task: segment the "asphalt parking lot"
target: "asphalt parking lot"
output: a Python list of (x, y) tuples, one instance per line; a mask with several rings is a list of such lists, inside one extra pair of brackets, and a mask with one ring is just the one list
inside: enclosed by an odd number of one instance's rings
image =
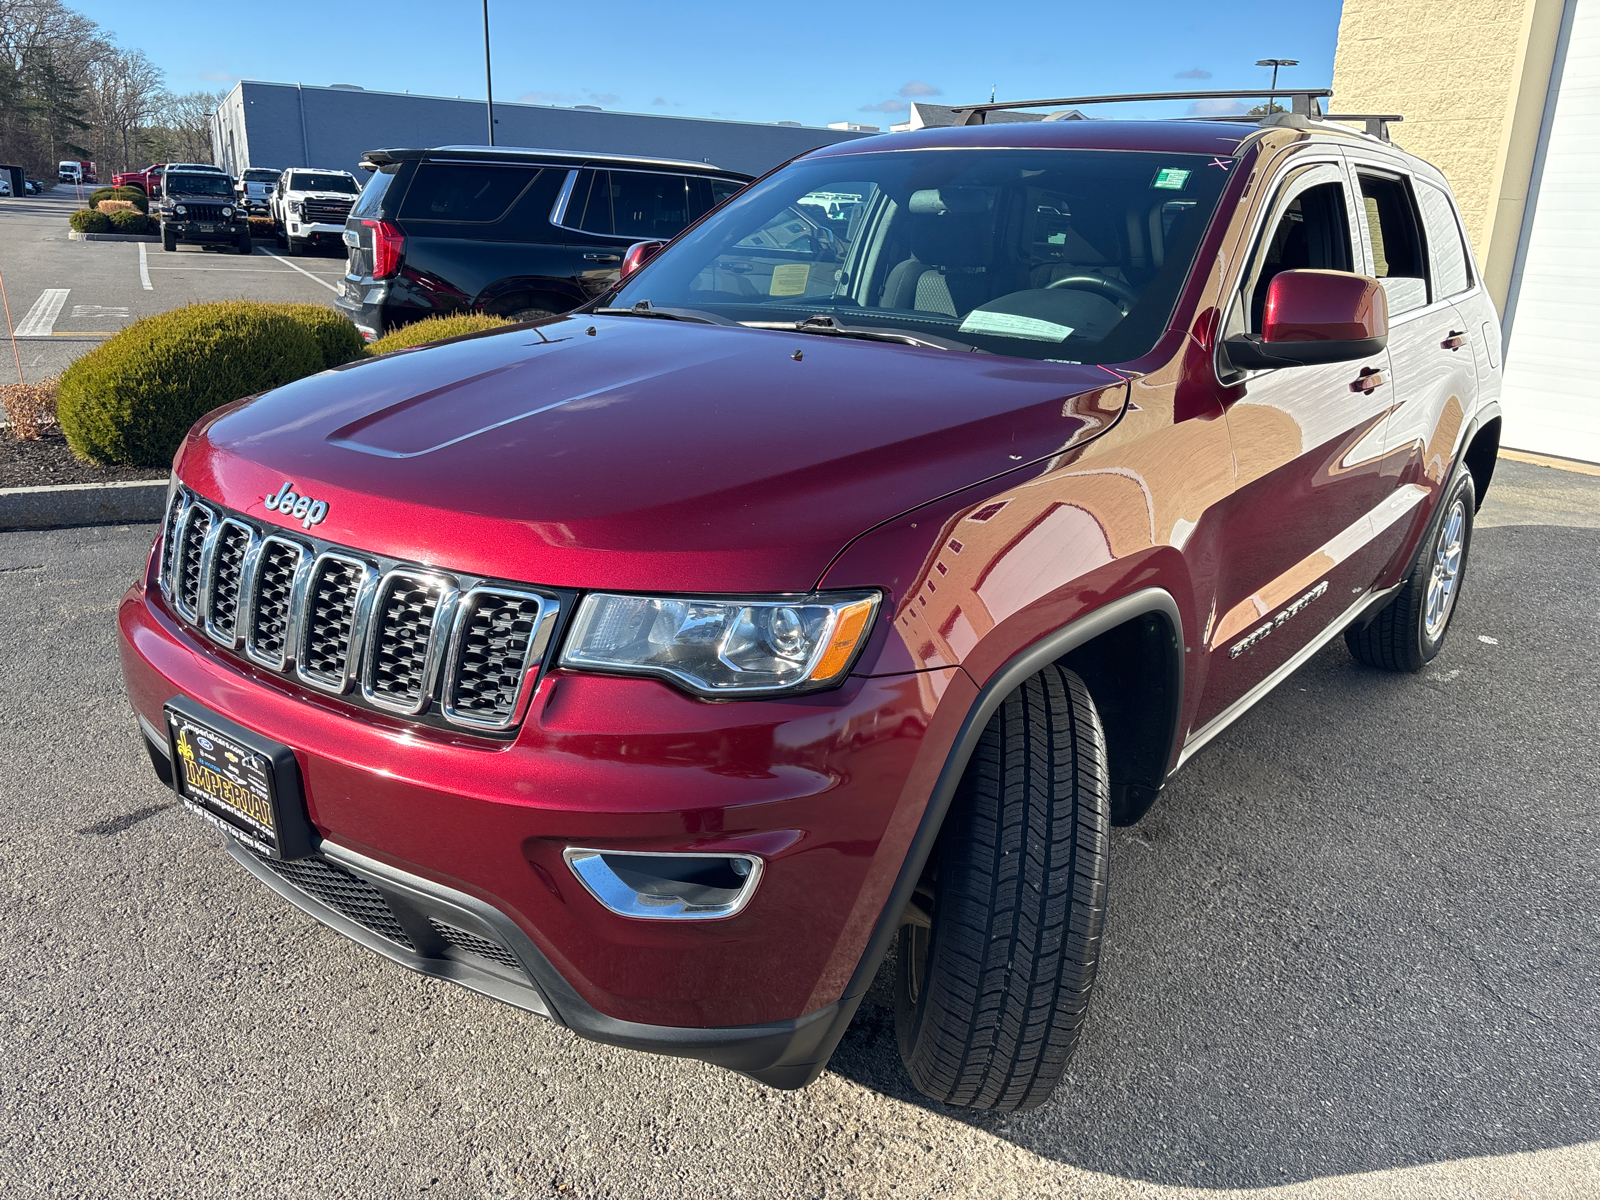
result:
[[(23, 374), (28, 383), (59, 374), (72, 360), (139, 318), (187, 303), (244, 297), (272, 302), (310, 302), (330, 305), (346, 262), (341, 247), (293, 257), (260, 240), (249, 257), (184, 245), (166, 254), (159, 243), (70, 241), (67, 218), (79, 204), (72, 188), (63, 186), (40, 197), (0, 200), (0, 265), (11, 326), (16, 330)], [(14, 361), (0, 371), (0, 377), (14, 382)]]
[[(1600, 1195), (1600, 949), (1595, 567), (1600, 550), (1600, 480), (1505, 461), (1476, 538), (1463, 601), (1443, 655), (1418, 677), (1361, 670), (1337, 641), (1187, 766), (1145, 822), (1116, 834), (1104, 963), (1087, 1038), (1058, 1097), (1032, 1114), (1004, 1117), (944, 1108), (919, 1098), (899, 1065), (883, 979), (821, 1081), (803, 1092), (777, 1092), (715, 1067), (595, 1046), (522, 1012), (403, 970), (327, 931), (256, 884), (153, 778), (120, 686), (113, 611), (153, 538), (151, 526), (0, 533), (0, 883), (5, 1002), (0, 1005), (0, 1188), (7, 1196), (580, 1197), (644, 1198), (969, 1196), (1580, 1197)], [(126, 301), (125, 280), (93, 294)]]

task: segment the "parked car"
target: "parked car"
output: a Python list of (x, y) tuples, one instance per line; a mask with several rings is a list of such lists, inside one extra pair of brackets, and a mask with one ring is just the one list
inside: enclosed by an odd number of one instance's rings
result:
[(363, 188), (351, 172), (291, 167), (282, 173), (270, 195), (269, 204), (278, 246), (294, 254), (303, 253), (308, 247), (342, 240), (347, 215)]
[(148, 196), (158, 196), (160, 189), (160, 177), (164, 169), (164, 164), (153, 164), (141, 170), (116, 173), (112, 175), (112, 185), (119, 188), (130, 187), (145, 191)]
[(271, 195), (282, 173), (277, 169), (251, 167), (244, 170), (238, 178), (235, 188), (238, 199), (251, 215), (269, 215), (271, 210)]
[[(180, 448), (162, 534), (120, 609), (123, 671), (155, 768), (261, 883), (338, 931), (402, 964), (519, 1005), (605, 1043), (717, 1062), (783, 1088), (819, 1075), (893, 945), (899, 1045), (914, 1083), (937, 1101), (999, 1110), (1034, 1107), (1056, 1088), (1082, 1032), (1102, 950), (1110, 825), (1139, 820), (1177, 769), (1335, 637), (1365, 666), (1414, 673), (1439, 653), (1457, 607), (1477, 508), (1492, 480), (1500, 428), (1500, 326), (1443, 175), (1385, 140), (1295, 114), (1263, 122), (1106, 120), (927, 129), (822, 147), (749, 187), (668, 244), (633, 248), (624, 279), (578, 311), (326, 371), (208, 415)], [(472, 217), (507, 240), (459, 239), (476, 254), (510, 253), (513, 214), (545, 204), (582, 230), (571, 193), (584, 178), (614, 201), (604, 166), (454, 163), (418, 151), (380, 161), (360, 229), (395, 222), (406, 296), (421, 294), (439, 242)], [(1329, 735), (1359, 773), (1370, 731)]]
[(25, 179), (25, 194), (34, 195), (42, 194), (44, 190), (44, 182), (35, 178), (29, 177)]
[(0, 177), (0, 196), (10, 198), (12, 195), (12, 188), (9, 178), (4, 177)]
[(393, 149), (368, 152), (363, 163), (374, 171), (346, 225), (347, 272), (335, 304), (370, 338), (423, 317), (461, 312), (483, 312), (526, 319), (568, 311), (611, 287), (628, 247), (636, 241), (671, 237), (750, 181), (748, 176), (696, 163), (494, 148), (453, 147), (435, 150)]
[(242, 255), (251, 253), (252, 241), (247, 214), (235, 201), (232, 179), (225, 172), (181, 171), (173, 164), (162, 175), (162, 190), (157, 208), (164, 251), (175, 251), (178, 244), (184, 242), (206, 246), (230, 246)]

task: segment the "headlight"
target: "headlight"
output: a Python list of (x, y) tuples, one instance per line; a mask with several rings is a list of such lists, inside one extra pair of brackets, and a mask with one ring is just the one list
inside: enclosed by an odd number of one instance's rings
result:
[(176, 206), (174, 211), (179, 215), (184, 215), (187, 211), (185, 206), (180, 204)]
[(222, 209), (222, 215), (226, 218), (232, 216), (234, 211), (231, 205), (224, 205)]
[(560, 659), (563, 666), (669, 678), (695, 693), (708, 696), (771, 694), (812, 690), (841, 682), (866, 639), (879, 598), (876, 593), (819, 593), (799, 598), (747, 599), (707, 598), (654, 598), (600, 593), (588, 595), (581, 604)]
[(291, 213), (299, 215), (302, 211), (302, 203), (297, 200), (295, 201), (291, 201), (288, 206)]

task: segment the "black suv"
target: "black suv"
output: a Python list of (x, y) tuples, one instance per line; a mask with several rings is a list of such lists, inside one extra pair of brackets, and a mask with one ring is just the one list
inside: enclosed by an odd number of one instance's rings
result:
[(234, 195), (234, 179), (223, 172), (188, 172), (168, 171), (163, 175), (158, 209), (164, 251), (175, 251), (179, 242), (231, 247), (241, 254), (251, 254), (252, 243), (247, 214)]
[(666, 240), (748, 183), (751, 177), (702, 163), (553, 151), (483, 147), (368, 151), (361, 165), (374, 173), (346, 222), (347, 272), (335, 304), (370, 338), (426, 316), (483, 311), (522, 320), (568, 311), (610, 287), (628, 247), (642, 240)]

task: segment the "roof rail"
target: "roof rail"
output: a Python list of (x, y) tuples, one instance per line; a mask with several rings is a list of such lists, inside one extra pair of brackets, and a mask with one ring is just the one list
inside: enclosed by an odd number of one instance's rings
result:
[(1403, 121), (1403, 116), (1396, 114), (1340, 114), (1325, 114), (1321, 119), (1325, 121), (1362, 122), (1366, 133), (1385, 142), (1391, 141), (1388, 125)]
[(1059, 107), (1089, 104), (1151, 101), (1223, 99), (1266, 99), (1291, 98), (1292, 112), (1313, 119), (1322, 119), (1319, 100), (1333, 95), (1331, 89), (1266, 89), (1262, 90), (1222, 90), (1117, 94), (987, 103), (954, 107), (951, 113), (966, 113), (963, 125), (985, 125), (987, 112), (1042, 107)]

